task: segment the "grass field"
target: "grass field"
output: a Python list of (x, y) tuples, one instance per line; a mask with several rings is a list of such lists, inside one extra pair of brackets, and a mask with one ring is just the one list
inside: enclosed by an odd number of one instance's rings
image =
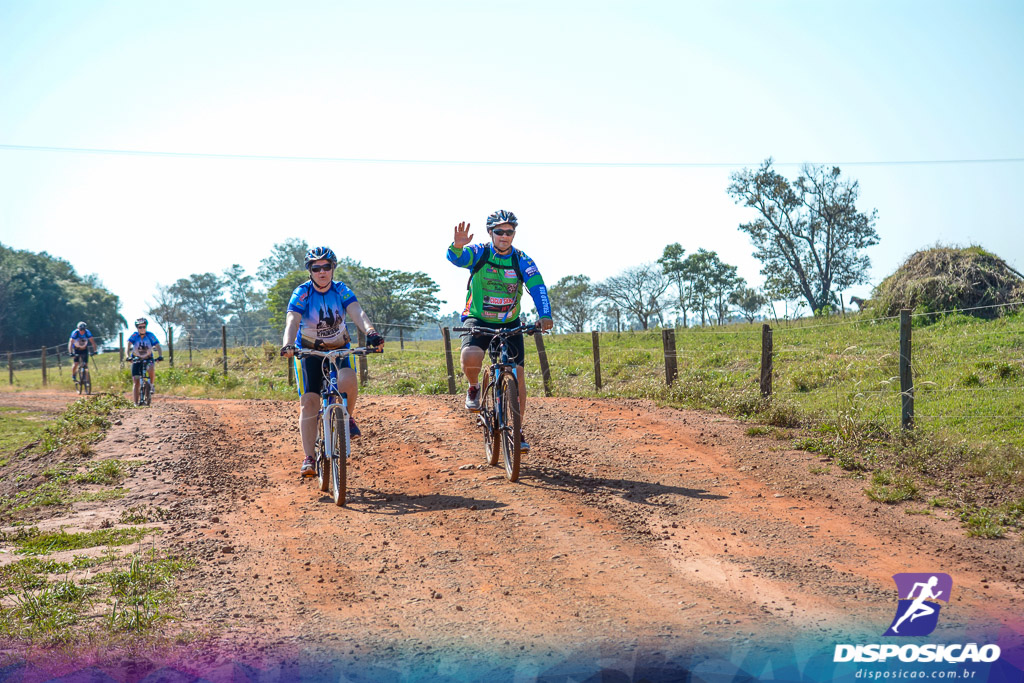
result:
[[(1024, 317), (1021, 313), (989, 321), (956, 314), (932, 320), (916, 315), (913, 328), (916, 428), (907, 434), (900, 428), (899, 345), (898, 320), (855, 317), (797, 321), (774, 326), (774, 396), (764, 401), (758, 391), (761, 339), (761, 323), (676, 330), (678, 377), (670, 387), (666, 382), (660, 330), (600, 334), (602, 388), (596, 389), (591, 334), (562, 334), (545, 337), (553, 396), (649, 398), (668, 405), (720, 411), (778, 431), (802, 426), (804, 433), (794, 444), (833, 459), (850, 473), (883, 472), (868, 488), (884, 499), (888, 490), (908, 491), (883, 482), (913, 475), (919, 493), (938, 489), (968, 508), (993, 495), (1003, 507), (1024, 500)], [(166, 362), (157, 368), (157, 391), (192, 396), (289, 399), (296, 395), (288, 382), (287, 363), (269, 346), (229, 348), (227, 376), (219, 349), (194, 351), (192, 362), (179, 351), (173, 368)], [(369, 357), (366, 393), (407, 394), (447, 394), (448, 384), (442, 341), (406, 342), (403, 350), (392, 340), (383, 355)], [(129, 370), (119, 368), (116, 356), (105, 354), (92, 359), (94, 391), (124, 391), (130, 386)], [(536, 346), (527, 338), (527, 382), (530, 395), (544, 394)], [(16, 371), (14, 388), (39, 388), (42, 374), (37, 369)], [(67, 364), (60, 375), (50, 371), (51, 385), (72, 390)], [(453, 340), (457, 392), (467, 387), (458, 367), (458, 337)], [(1009, 513), (1004, 519), (1014, 526), (1020, 519)]]

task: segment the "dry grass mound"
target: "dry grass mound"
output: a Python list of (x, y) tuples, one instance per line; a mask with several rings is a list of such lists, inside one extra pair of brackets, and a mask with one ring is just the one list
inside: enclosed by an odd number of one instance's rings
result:
[[(1024, 301), (1024, 276), (1012, 268), (1002, 259), (978, 246), (963, 248), (937, 246), (914, 253), (898, 270), (876, 287), (871, 301), (873, 313), (879, 316), (897, 315), (904, 307), (919, 313), (969, 309), (968, 314), (983, 318), (996, 318), (1021, 307), (1008, 305)], [(982, 307), (1001, 306), (997, 308)]]

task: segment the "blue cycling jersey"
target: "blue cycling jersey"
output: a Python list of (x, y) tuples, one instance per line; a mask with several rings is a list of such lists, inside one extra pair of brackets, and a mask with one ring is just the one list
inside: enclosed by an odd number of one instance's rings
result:
[(331, 349), (346, 348), (344, 319), (346, 308), (357, 300), (350, 288), (341, 281), (333, 281), (327, 292), (318, 292), (311, 281), (307, 281), (295, 289), (289, 302), (287, 310), (301, 314), (300, 326), (296, 338), (296, 344), (301, 347)]
[(127, 343), (130, 355), (134, 355), (139, 358), (147, 358), (152, 356), (153, 347), (159, 344), (157, 337), (151, 332), (147, 332), (141, 337), (136, 330), (129, 338)]
[(79, 349), (84, 349), (88, 348), (89, 341), (93, 336), (89, 330), (80, 333), (77, 328), (70, 334), (70, 340), (74, 348)]

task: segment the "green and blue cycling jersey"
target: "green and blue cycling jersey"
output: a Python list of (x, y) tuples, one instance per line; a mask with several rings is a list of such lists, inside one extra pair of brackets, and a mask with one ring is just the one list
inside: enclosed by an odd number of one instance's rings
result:
[(300, 313), (301, 320), (296, 340), (299, 347), (331, 350), (348, 347), (345, 338), (345, 311), (350, 304), (357, 301), (356, 296), (346, 284), (340, 281), (333, 281), (326, 292), (317, 291), (312, 282), (308, 281), (295, 288), (286, 311)]
[[(462, 320), (472, 317), (488, 323), (513, 323), (519, 318), (522, 291), (524, 283), (532, 298), (539, 316), (543, 318), (552, 318), (552, 313), (546, 287), (534, 261), (520, 250), (513, 248), (510, 254), (504, 256), (497, 254), (489, 243), (478, 243), (459, 248), (450, 245), (447, 252), (447, 259), (456, 266), (476, 271), (471, 278)], [(488, 260), (480, 269), (475, 268), (484, 257)]]
[(88, 349), (89, 341), (93, 336), (89, 330), (85, 330), (84, 332), (79, 332), (77, 328), (71, 333), (69, 341), (72, 343), (74, 349), (81, 350)]

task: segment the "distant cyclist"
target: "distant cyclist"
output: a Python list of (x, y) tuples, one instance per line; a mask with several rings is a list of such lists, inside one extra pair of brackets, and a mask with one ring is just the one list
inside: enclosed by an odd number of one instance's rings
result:
[[(291, 359), (297, 347), (325, 350), (349, 348), (350, 339), (345, 326), (345, 313), (349, 315), (358, 328), (366, 334), (366, 344), (370, 347), (383, 346), (384, 338), (378, 334), (350, 288), (344, 283), (333, 279), (338, 257), (328, 247), (314, 247), (305, 254), (305, 265), (309, 272), (310, 280), (298, 286), (293, 292), (287, 310), (281, 355)], [(324, 379), (323, 358), (313, 356), (294, 361), (300, 400), (300, 434), (304, 457), (300, 472), (302, 476), (315, 476), (315, 446), (321, 389)], [(350, 438), (358, 437), (361, 433), (353, 418), (358, 391), (358, 380), (348, 357), (339, 362), (338, 389), (347, 395), (347, 408), (350, 415)]]
[(87, 328), (87, 324), (83, 321), (78, 323), (76, 329), (71, 333), (68, 344), (68, 354), (73, 356), (73, 363), (71, 373), (77, 384), (77, 373), (80, 365), (88, 366), (89, 350), (90, 342), (92, 347), (92, 353), (95, 354), (97, 350), (95, 338)]
[[(539, 325), (544, 330), (550, 330), (554, 324), (546, 287), (534, 261), (523, 252), (511, 246), (519, 223), (511, 211), (498, 210), (487, 217), (486, 228), (491, 239), (489, 243), (471, 244), (470, 223), (461, 222), (455, 229), (453, 242), (447, 252), (447, 259), (455, 266), (471, 269), (465, 308), (461, 317), (467, 326), (476, 325), (500, 329), (519, 326), (520, 302), (524, 283), (532, 298), (540, 318)], [(462, 338), (461, 365), (469, 383), (465, 404), (468, 411), (480, 410), (480, 395), (479, 378), (485, 350), (490, 342), (490, 337), (468, 335)], [(509, 338), (509, 358), (517, 363), (521, 415), (525, 416), (526, 395), (523, 334)], [(528, 451), (529, 445), (524, 438), (520, 449)]]
[(127, 342), (129, 359), (134, 358), (148, 360), (144, 363), (133, 363), (132, 368), (133, 390), (133, 402), (138, 405), (140, 390), (141, 378), (144, 367), (147, 373), (154, 393), (155, 393), (155, 381), (154, 360), (162, 360), (162, 353), (160, 345), (155, 335), (147, 330), (148, 320), (143, 317), (135, 321), (136, 332), (131, 335)]

